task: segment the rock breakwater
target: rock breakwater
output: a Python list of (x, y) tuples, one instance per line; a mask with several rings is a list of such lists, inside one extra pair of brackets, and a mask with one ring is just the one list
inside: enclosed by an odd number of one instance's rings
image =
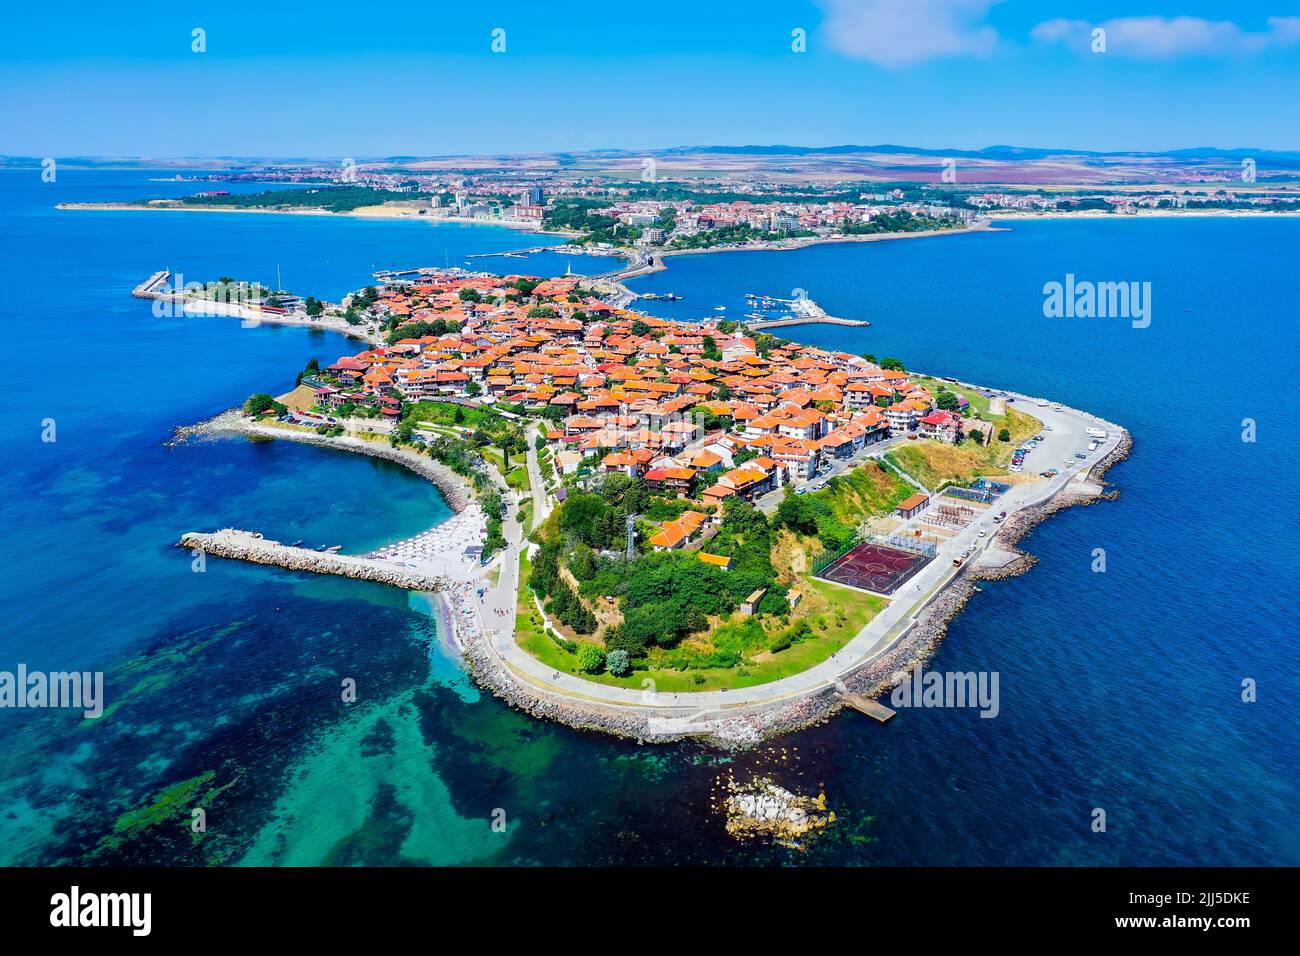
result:
[(290, 546), (264, 538), (259, 533), (235, 529), (223, 529), (214, 533), (189, 532), (181, 536), (177, 546), (208, 555), (310, 573), (337, 575), (419, 591), (442, 591), (452, 586), (451, 580), (445, 577), (430, 575), (388, 565), (375, 560)]

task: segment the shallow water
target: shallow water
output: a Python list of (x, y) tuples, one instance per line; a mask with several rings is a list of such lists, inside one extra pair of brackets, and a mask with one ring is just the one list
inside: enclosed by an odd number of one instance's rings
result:
[[(1000, 672), (1001, 716), (983, 721), (974, 710), (908, 710), (884, 727), (851, 714), (744, 754), (686, 744), (654, 749), (535, 721), (478, 692), (441, 640), (425, 599), (376, 585), (212, 561), (201, 575), (172, 544), (182, 531), (240, 523), (281, 539), (364, 548), (429, 527), (448, 513), (432, 486), (391, 464), (299, 445), (225, 440), (166, 448), (172, 429), (289, 383), (310, 356), (329, 361), (360, 347), (334, 336), (212, 319), (157, 320), (128, 290), (155, 269), (282, 279), (292, 290), (336, 297), (379, 269), (541, 244), (503, 229), (303, 217), (161, 213), (55, 213), (54, 201), (165, 194), (141, 172), (63, 173), (56, 187), (41, 186), (34, 172), (0, 172), (0, 214), (16, 240), (0, 271), (9, 289), (0, 316), (24, 361), (3, 413), (2, 580), (10, 622), (0, 639), (0, 666), (103, 668), (110, 711), (94, 722), (67, 711), (0, 711), (7, 758), (0, 767), (0, 862), (245, 864), (490, 863), (1236, 864), (1300, 862), (1300, 837), (1291, 819), (1300, 773), (1293, 638), (1295, 553), (1289, 479), (1299, 464), (1280, 399), (1297, 370), (1294, 313), (1300, 221), (1019, 222), (1006, 234), (669, 259), (669, 271), (634, 284), (686, 296), (647, 310), (697, 317), (750, 291), (781, 295), (802, 287), (834, 314), (871, 319), (870, 329), (806, 327), (788, 333), (803, 342), (899, 357), (918, 367), (1051, 396), (1126, 424), (1137, 440), (1134, 456), (1111, 472), (1121, 499), (1056, 515), (1024, 542), (1041, 560), (1027, 576), (985, 586), (953, 625), (932, 666)], [(824, 790), (838, 820), (801, 851), (728, 838), (713, 788), (721, 774), (767, 775), (800, 794)], [(1041, 286), (1065, 275), (1152, 280), (1156, 313), (1149, 330), (1044, 320)], [(564, 272), (565, 257), (543, 254), (527, 271)], [(1258, 418), (1260, 441), (1242, 444), (1239, 421)], [(1258, 680), (1259, 703), (1239, 702), (1242, 678)], [(1090, 573), (1093, 548), (1107, 549), (1108, 573)], [(1092, 808), (1107, 809), (1107, 833), (1090, 832)], [(525, 271), (519, 260), (473, 260), (483, 267)], [(58, 442), (40, 442), (42, 418), (56, 419)], [(191, 810), (206, 811), (207, 833), (190, 833)], [(357, 703), (340, 700), (343, 679), (357, 681)]]

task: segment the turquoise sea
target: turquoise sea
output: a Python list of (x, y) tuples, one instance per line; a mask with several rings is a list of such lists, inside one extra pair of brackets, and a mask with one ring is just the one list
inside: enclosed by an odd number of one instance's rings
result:
[[(1121, 498), (1054, 516), (1024, 542), (1041, 560), (1027, 576), (985, 586), (954, 624), (932, 666), (1001, 672), (1001, 716), (984, 721), (973, 711), (907, 711), (884, 728), (850, 714), (751, 752), (729, 754), (690, 744), (653, 749), (534, 721), (479, 693), (446, 650), (425, 601), (391, 588), (210, 561), (202, 574), (172, 544), (182, 531), (238, 524), (284, 539), (358, 550), (429, 527), (449, 514), (436, 490), (393, 465), (299, 445), (228, 440), (168, 446), (172, 430), (236, 404), (253, 391), (284, 389), (310, 357), (332, 360), (360, 346), (332, 335), (213, 319), (158, 319), (129, 289), (164, 266), (199, 280), (234, 274), (332, 298), (364, 283), (375, 268), (464, 262), (464, 255), (538, 245), (538, 238), (493, 227), (216, 213), (57, 212), (55, 202), (173, 195), (196, 187), (150, 182), (146, 171), (61, 172), (57, 184), (42, 184), (37, 170), (0, 171), (0, 222), (7, 239), (0, 318), (14, 347), (10, 393), (0, 413), (0, 583), (9, 625), (0, 634), (0, 668), (104, 670), (108, 713), (95, 722), (69, 711), (0, 711), (0, 863), (235, 864), (1227, 864), (1300, 862), (1295, 638), (1296, 508), (1289, 491), (1300, 464), (1283, 399), (1298, 370), (1295, 328), (1300, 219), (1013, 223), (1008, 233), (677, 259), (635, 287), (684, 295), (646, 308), (666, 315), (743, 314), (745, 291), (781, 295), (802, 287), (834, 314), (870, 319), (871, 328), (802, 327), (788, 334), (803, 342), (903, 358), (910, 366), (1058, 398), (1128, 425), (1136, 453), (1111, 473)], [(708, 799), (718, 775), (768, 775), (798, 792), (824, 790), (837, 822), (803, 851), (731, 840)], [(1040, 288), (1069, 271), (1084, 279), (1152, 281), (1154, 318), (1144, 331), (1115, 320), (1045, 320)], [(526, 260), (474, 259), (476, 268), (562, 274), (569, 257), (543, 253)], [(338, 690), (344, 677), (357, 680), (359, 701), (344, 705)], [(208, 832), (190, 833), (189, 809), (204, 807)], [(1108, 573), (1088, 570), (1095, 547), (1107, 549)], [(1239, 440), (1244, 417), (1258, 420), (1258, 442)], [(1107, 809), (1107, 833), (1090, 831), (1092, 808)], [(1258, 702), (1240, 702), (1242, 679), (1258, 682)], [(575, 256), (573, 270), (604, 271), (605, 262)], [(45, 420), (54, 420), (57, 441), (41, 441)]]

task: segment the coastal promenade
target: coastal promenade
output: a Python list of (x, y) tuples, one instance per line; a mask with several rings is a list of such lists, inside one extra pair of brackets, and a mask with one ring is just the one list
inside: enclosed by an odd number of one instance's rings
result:
[[(830, 658), (799, 674), (752, 687), (700, 692), (658, 693), (649, 681), (640, 690), (595, 682), (548, 668), (514, 641), (514, 575), (523, 533), (501, 554), (502, 572), (497, 586), (484, 593), (484, 612), (488, 627), (485, 645), (498, 672), (493, 683), (500, 693), (500, 676), (517, 683), (525, 695), (546, 700), (562, 713), (565, 704), (572, 704), (583, 714), (582, 725), (602, 723), (592, 716), (604, 712), (614, 725), (604, 727), (652, 741), (702, 735), (725, 741), (753, 742), (806, 701), (808, 715), (816, 719), (840, 704), (845, 687), (861, 692), (864, 673), (887, 679), (913, 662), (889, 658), (953, 584), (984, 572), (999, 576), (1016, 563), (1015, 541), (1025, 529), (1016, 516), (1054, 505), (1092, 499), (1101, 494), (1102, 486), (1092, 478), (1092, 469), (1122, 450), (1128, 435), (1122, 428), (1071, 408), (1036, 407), (1034, 398), (1012, 395), (1021, 406), (1041, 419), (1048, 430), (1045, 439), (1026, 461), (1027, 472), (1059, 468), (1057, 477), (1016, 482), (995, 504), (1009, 516), (1000, 526), (988, 516), (962, 530), (941, 546), (938, 555), (854, 637)], [(1088, 427), (1106, 429), (1108, 438), (1082, 460), (1072, 457), (1089, 446)], [(972, 556), (956, 568), (952, 560), (970, 546)]]
[[(995, 525), (989, 512), (945, 542), (934, 559), (838, 652), (808, 670), (766, 684), (717, 691), (660, 693), (648, 679), (636, 688), (601, 683), (552, 669), (523, 649), (515, 640), (521, 553), (530, 546), (519, 520), (518, 497), (489, 469), (503, 495), (517, 503), (502, 524), (507, 545), (483, 568), (455, 553), (387, 557), (340, 555), (283, 545), (248, 531), (227, 528), (213, 534), (186, 533), (177, 545), (207, 554), (300, 571), (334, 574), (444, 595), (458, 644), (479, 681), (513, 704), (541, 716), (650, 741), (666, 741), (694, 735), (742, 745), (822, 718), (858, 695), (873, 697), (897, 681), (897, 674), (923, 658), (980, 578), (1015, 573), (1024, 563), (1014, 544), (1035, 519), (1035, 513), (1100, 496), (1102, 489), (1092, 471), (1123, 452), (1129, 438), (1123, 429), (1082, 412), (1018, 395), (1008, 396), (1044, 422), (1044, 441), (1027, 457), (1027, 473), (1059, 468), (1055, 478), (1016, 480), (996, 504), (1009, 518)], [(356, 438), (333, 438), (252, 423), (231, 412), (202, 429), (215, 434), (231, 432), (304, 441), (397, 460), (443, 486), (454, 509), (460, 512), (470, 502), (462, 481), (423, 456)], [(554, 505), (546, 492), (533, 441), (537, 425), (529, 426), (527, 462), (535, 522), (544, 521)], [(1090, 453), (1088, 428), (1103, 428), (1108, 437)], [(952, 561), (969, 547), (973, 553), (956, 567)]]

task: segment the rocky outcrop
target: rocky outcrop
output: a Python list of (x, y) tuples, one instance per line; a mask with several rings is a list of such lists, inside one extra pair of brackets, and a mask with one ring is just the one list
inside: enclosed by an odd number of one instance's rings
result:
[(450, 587), (452, 582), (444, 577), (427, 575), (368, 559), (289, 546), (267, 539), (256, 533), (237, 529), (224, 529), (214, 533), (189, 532), (182, 536), (177, 546), (209, 555), (304, 572), (337, 575), (419, 591), (442, 591)]

